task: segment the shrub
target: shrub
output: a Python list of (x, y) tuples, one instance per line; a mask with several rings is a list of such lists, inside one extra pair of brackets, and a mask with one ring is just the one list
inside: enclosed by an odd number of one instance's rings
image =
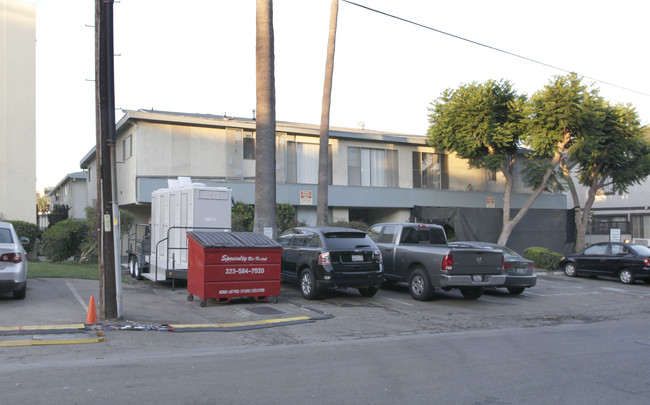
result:
[(530, 260), (534, 261), (536, 267), (539, 268), (551, 270), (555, 270), (559, 268), (559, 263), (563, 256), (546, 248), (540, 247), (530, 247), (525, 249), (524, 253), (524, 257)]
[(23, 246), (26, 252), (30, 252), (34, 249), (36, 239), (40, 237), (40, 230), (38, 225), (23, 221), (6, 221), (12, 224), (16, 232), (19, 237), (25, 237), (29, 239), (29, 244)]
[(232, 208), (231, 214), (232, 216), (232, 222), (231, 227), (233, 231), (242, 232), (253, 232), (254, 216), (254, 205), (246, 204), (241, 202), (237, 202)]
[(330, 226), (348, 228), (356, 229), (364, 231), (364, 232), (368, 230), (369, 226), (365, 223), (360, 221), (350, 221), (352, 222), (344, 221), (335, 221), (337, 222), (332, 222), (329, 224)]
[[(233, 231), (244, 232), (252, 232), (254, 228), (254, 213), (255, 215), (254, 205), (237, 202), (232, 208), (231, 214), (232, 216), (232, 223), (231, 227)], [(297, 220), (297, 212), (295, 207), (289, 204), (276, 204), (276, 217), (278, 232), (285, 230), (292, 227), (302, 225)]]
[[(86, 222), (88, 231), (80, 247), (79, 262), (92, 262), (97, 261), (98, 255), (98, 241), (97, 237), (100, 230), (98, 222), (97, 210), (93, 207), (89, 206), (85, 208), (85, 213), (87, 218)], [(120, 231), (121, 235), (127, 234), (132, 225), (135, 223), (135, 216), (130, 212), (120, 208)]]
[(68, 219), (59, 222), (47, 229), (43, 234), (43, 252), (51, 261), (61, 261), (73, 257), (78, 260), (81, 255), (81, 250), (82, 244), (87, 237), (88, 231), (88, 227), (85, 221), (81, 221), (72, 219)]

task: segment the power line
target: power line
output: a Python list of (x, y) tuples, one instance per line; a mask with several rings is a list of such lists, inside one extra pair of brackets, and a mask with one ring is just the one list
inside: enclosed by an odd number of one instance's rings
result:
[[(341, 0), (344, 2), (394, 19), (423, 28), (460, 40), (479, 46), (495, 51), (499, 52), (537, 64), (568, 73), (578, 73), (573, 71), (553, 65), (508, 51), (488, 45), (453, 34), (410, 20), (360, 4), (347, 0)], [(593, 81), (645, 96), (650, 97), (650, 94), (621, 86), (610, 82), (587, 76), (582, 75), (583, 77)]]

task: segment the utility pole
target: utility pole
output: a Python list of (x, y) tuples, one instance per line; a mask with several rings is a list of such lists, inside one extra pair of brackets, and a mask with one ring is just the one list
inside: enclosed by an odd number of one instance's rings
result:
[(116, 260), (114, 235), (116, 219), (113, 211), (117, 201), (113, 201), (113, 183), (115, 147), (115, 138), (113, 56), (113, 17), (112, 9), (114, 0), (95, 0), (96, 68), (96, 105), (97, 137), (96, 152), (98, 168), (98, 206), (100, 225), (100, 233), (98, 237), (100, 241), (100, 261), (99, 265), (100, 279), (100, 298), (99, 303), (101, 319), (115, 319), (119, 317), (118, 310), (117, 278), (122, 272), (115, 269), (120, 261)]

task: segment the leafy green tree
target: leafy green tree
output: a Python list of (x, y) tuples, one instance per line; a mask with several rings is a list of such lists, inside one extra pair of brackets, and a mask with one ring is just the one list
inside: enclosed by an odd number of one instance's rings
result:
[[(497, 243), (505, 245), (512, 231), (542, 192), (560, 188), (561, 184), (556, 179), (558, 166), (574, 140), (585, 138), (602, 130), (602, 101), (596, 90), (590, 90), (575, 74), (557, 76), (527, 102), (524, 96), (518, 96), (507, 81), (489, 81), (482, 85), (475, 84), (465, 85), (454, 91), (446, 90), (442, 97), (434, 102), (431, 110), (428, 135), (430, 144), (441, 151), (457, 153), (461, 158), (468, 159), (471, 167), (500, 170), (506, 180), (503, 202), (503, 227)], [(511, 197), (513, 184), (514, 155), (521, 142), (533, 150), (529, 157), (526, 181), (533, 191), (514, 217), (510, 218)]]
[(510, 221), (509, 216), (510, 198), (514, 182), (513, 172), (518, 146), (526, 128), (524, 109), (525, 97), (517, 94), (508, 81), (490, 81), (480, 84), (474, 83), (460, 86), (457, 90), (446, 90), (439, 99), (434, 102), (429, 114), (430, 126), (427, 133), (429, 144), (439, 151), (448, 153), (453, 152), (463, 159), (467, 159), (470, 167), (492, 170), (498, 170), (504, 175), (506, 182), (504, 197), (504, 229), (498, 241), (504, 245), (511, 231), (506, 226)]
[(44, 213), (49, 212), (50, 208), (50, 198), (45, 194), (43, 194), (37, 193), (37, 204), (38, 212), (40, 213)]
[[(610, 186), (615, 193), (626, 193), (630, 186), (642, 183), (650, 173), (650, 143), (641, 125), (635, 109), (630, 105), (616, 105), (602, 104), (602, 131), (596, 131), (590, 136), (577, 140), (570, 150), (570, 160), (576, 167), (578, 182), (587, 188), (587, 196), (582, 209), (576, 211), (576, 226), (577, 230), (576, 251), (583, 250), (585, 243), (586, 226), (597, 192), (606, 186)], [(580, 202), (574, 188), (571, 193), (575, 206), (580, 207)]]

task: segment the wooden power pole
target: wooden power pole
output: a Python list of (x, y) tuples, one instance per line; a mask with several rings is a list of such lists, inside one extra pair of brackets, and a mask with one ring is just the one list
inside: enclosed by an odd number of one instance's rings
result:
[(96, 89), (96, 125), (97, 129), (96, 160), (98, 166), (97, 187), (98, 194), (99, 244), (99, 269), (100, 289), (99, 310), (101, 319), (118, 319), (116, 277), (116, 262), (115, 258), (113, 201), (112, 184), (111, 150), (115, 144), (115, 124), (113, 62), (113, 53), (112, 16), (113, 0), (95, 0), (95, 33), (96, 55), (95, 81)]

